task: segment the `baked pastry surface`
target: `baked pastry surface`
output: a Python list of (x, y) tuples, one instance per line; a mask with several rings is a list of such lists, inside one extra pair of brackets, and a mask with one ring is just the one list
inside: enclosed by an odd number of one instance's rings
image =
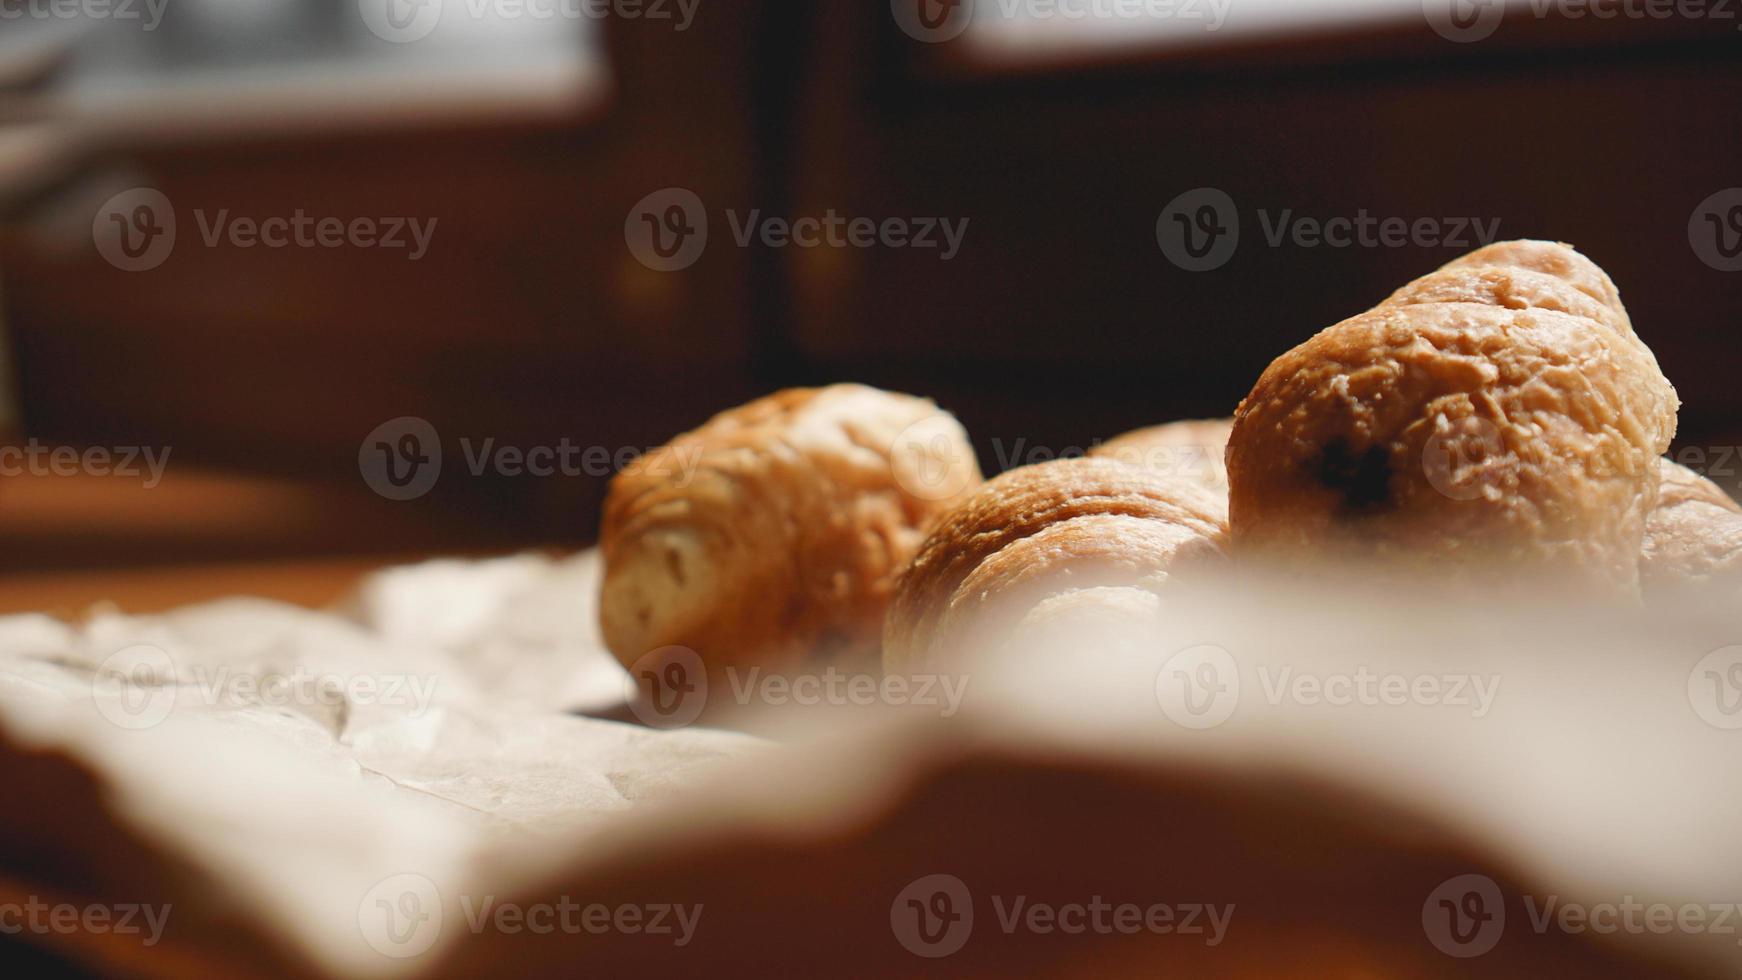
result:
[(1568, 246), (1542, 242), (1509, 242), (1485, 248), (1401, 289), (1374, 310), (1328, 328), (1272, 363), (1237, 412), (1228, 452), (1231, 543), (1236, 554), (1293, 560), (1329, 557), (1399, 560), (1455, 572), (1500, 567), (1637, 595), (1640, 548), (1659, 483), (1657, 462), (1675, 432), (1677, 396), (1632, 328), (1608, 275)]
[[(1193, 482), (1110, 459), (1084, 458), (1053, 461), (1020, 468), (993, 478), (948, 515), (927, 540), (901, 580), (884, 630), (884, 666), (889, 671), (918, 671), (970, 657), (1003, 644), (1031, 613), (1045, 620), (1057, 613), (1083, 616), (1083, 604), (1140, 612), (1149, 602), (1135, 592), (1157, 593), (1183, 566), (1221, 560), (1225, 507), (1216, 493)], [(1110, 590), (1063, 600), (1060, 595)]]
[(1662, 481), (1658, 502), (1648, 518), (1641, 560), (1642, 589), (1649, 600), (1695, 589), (1717, 587), (1735, 591), (1742, 583), (1742, 508), (1717, 484), (1686, 467), (1663, 458), (1659, 463)]
[(776, 669), (836, 661), (875, 661), (883, 616), (894, 582), (938, 517), (981, 482), (979, 467), (962, 427), (931, 401), (857, 385), (782, 391), (726, 412), (626, 467), (610, 484), (604, 508), (600, 542), (605, 564), (600, 613), (605, 642), (626, 666), (655, 650), (674, 645), (691, 649), (711, 668), (761, 664)]

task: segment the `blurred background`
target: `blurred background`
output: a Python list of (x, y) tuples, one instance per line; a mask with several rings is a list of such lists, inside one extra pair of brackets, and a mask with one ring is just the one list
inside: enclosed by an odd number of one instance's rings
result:
[[(613, 460), (658, 444), (719, 410), (781, 386), (851, 380), (928, 395), (963, 418), (990, 473), (1173, 418), (1227, 415), (1273, 356), (1488, 239), (1536, 237), (1570, 241), (1610, 271), (1684, 401), (1681, 447), (1732, 492), (1741, 484), (1742, 387), (1734, 383), (1742, 277), (1742, 10), (1723, 5), (1435, 0), (547, 0), (0, 0), (0, 434), (0, 608), (75, 611), (101, 598), (138, 611), (235, 591), (320, 603), (337, 595), (363, 570), (410, 557), (587, 545)], [(833, 217), (875, 221), (877, 235), (800, 248), (762, 222)], [(439, 443), (444, 465), (428, 485), (383, 484), (371, 455), (409, 465), (429, 443), (404, 443), (408, 416)], [(572, 471), (533, 476), (495, 452), (567, 447)]]

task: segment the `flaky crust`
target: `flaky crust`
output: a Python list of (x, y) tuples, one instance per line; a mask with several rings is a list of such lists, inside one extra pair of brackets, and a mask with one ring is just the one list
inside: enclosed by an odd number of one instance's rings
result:
[(786, 669), (825, 659), (875, 662), (882, 617), (897, 576), (936, 519), (982, 481), (974, 454), (960, 425), (929, 400), (853, 385), (783, 391), (721, 414), (629, 466), (612, 482), (604, 506), (601, 543), (605, 566), (600, 618), (606, 644), (625, 665), (671, 644), (694, 650), (711, 669), (753, 664)]
[(1218, 495), (1192, 482), (1110, 459), (1080, 458), (1020, 467), (988, 482), (950, 514), (927, 539), (900, 582), (884, 631), (884, 669), (909, 672), (932, 668), (997, 646), (1002, 636), (1032, 610), (1063, 593), (1095, 589), (1135, 589), (1154, 593), (1188, 563), (1221, 559), (1225, 509)]
[(1115, 459), (1130, 464), (1148, 466), (1161, 472), (1194, 480), (1224, 495), (1227, 491), (1227, 477), (1224, 456), (1233, 423), (1232, 419), (1182, 421), (1133, 430), (1102, 443), (1089, 451), (1090, 457)]
[(1228, 450), (1231, 537), (1236, 554), (1290, 559), (1326, 554), (1407, 561), (1453, 572), (1506, 565), (1636, 595), (1640, 548), (1659, 480), (1656, 462), (1675, 432), (1677, 397), (1649, 351), (1634, 334), (1613, 285), (1600, 269), (1566, 245), (1513, 241), (1484, 249), (1400, 290), (1374, 310), (1328, 328), (1272, 363), (1238, 411)]
[(1648, 600), (1668, 599), (1690, 591), (1721, 589), (1733, 596), (1742, 588), (1742, 509), (1721, 487), (1688, 468), (1666, 459), (1658, 461), (1663, 481), (1657, 505), (1648, 518), (1641, 560), (1642, 588)]
[(1470, 303), (1514, 309), (1549, 310), (1596, 321), (1629, 338), (1636, 336), (1616, 285), (1601, 268), (1568, 245), (1542, 241), (1522, 240), (1498, 243), (1479, 249), (1400, 289), (1381, 305), (1396, 306), (1447, 303)]

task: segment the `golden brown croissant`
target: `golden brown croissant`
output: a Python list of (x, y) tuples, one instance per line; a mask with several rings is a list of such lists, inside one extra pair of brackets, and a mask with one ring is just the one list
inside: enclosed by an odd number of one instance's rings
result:
[(1641, 560), (1642, 587), (1648, 599), (1669, 597), (1692, 588), (1715, 586), (1735, 592), (1742, 583), (1742, 509), (1722, 488), (1688, 468), (1665, 459), (1659, 461), (1662, 482), (1658, 503), (1648, 518)]
[(1227, 476), (1224, 455), (1233, 419), (1182, 421), (1139, 429), (1114, 438), (1091, 449), (1087, 455), (1099, 458), (1110, 458), (1193, 479), (1225, 495), (1227, 491)]
[(1086, 602), (1096, 614), (1141, 618), (1152, 605), (1142, 593), (1156, 593), (1176, 571), (1194, 562), (1220, 559), (1225, 509), (1218, 495), (1191, 481), (1109, 459), (1084, 458), (1054, 461), (1015, 469), (986, 483), (941, 522), (902, 577), (884, 631), (884, 664), (886, 671), (917, 672), (997, 647), (1016, 634), (1019, 624), (1041, 629), (1060, 614), (1080, 621)]
[(938, 516), (981, 482), (978, 465), (961, 425), (928, 400), (852, 385), (783, 391), (724, 413), (637, 461), (612, 480), (605, 503), (600, 542), (605, 564), (600, 613), (605, 643), (626, 666), (656, 649), (674, 645), (692, 649), (711, 669), (758, 663), (784, 669), (822, 658), (875, 660), (881, 622), (895, 579)]
[(1335, 554), (1406, 559), (1444, 570), (1512, 563), (1555, 571), (1554, 580), (1582, 581), (1636, 595), (1645, 519), (1655, 501), (1659, 476), (1656, 462), (1675, 432), (1677, 398), (1651, 353), (1635, 335), (1613, 284), (1600, 268), (1566, 245), (1512, 241), (1482, 249), (1402, 289), (1371, 312), (1334, 325), (1277, 359), (1264, 373), (1237, 413), (1228, 451), (1231, 544), (1237, 555)]

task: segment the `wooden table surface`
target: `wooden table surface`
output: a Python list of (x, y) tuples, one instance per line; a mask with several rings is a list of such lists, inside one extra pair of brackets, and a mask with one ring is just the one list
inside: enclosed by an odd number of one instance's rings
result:
[(95, 605), (108, 604), (130, 613), (157, 612), (190, 603), (238, 595), (264, 597), (316, 608), (339, 600), (369, 572), (401, 561), (387, 556), (354, 557), (247, 563), (222, 563), (115, 570), (75, 571), (0, 575), (0, 613), (45, 612), (65, 618), (77, 618)]

